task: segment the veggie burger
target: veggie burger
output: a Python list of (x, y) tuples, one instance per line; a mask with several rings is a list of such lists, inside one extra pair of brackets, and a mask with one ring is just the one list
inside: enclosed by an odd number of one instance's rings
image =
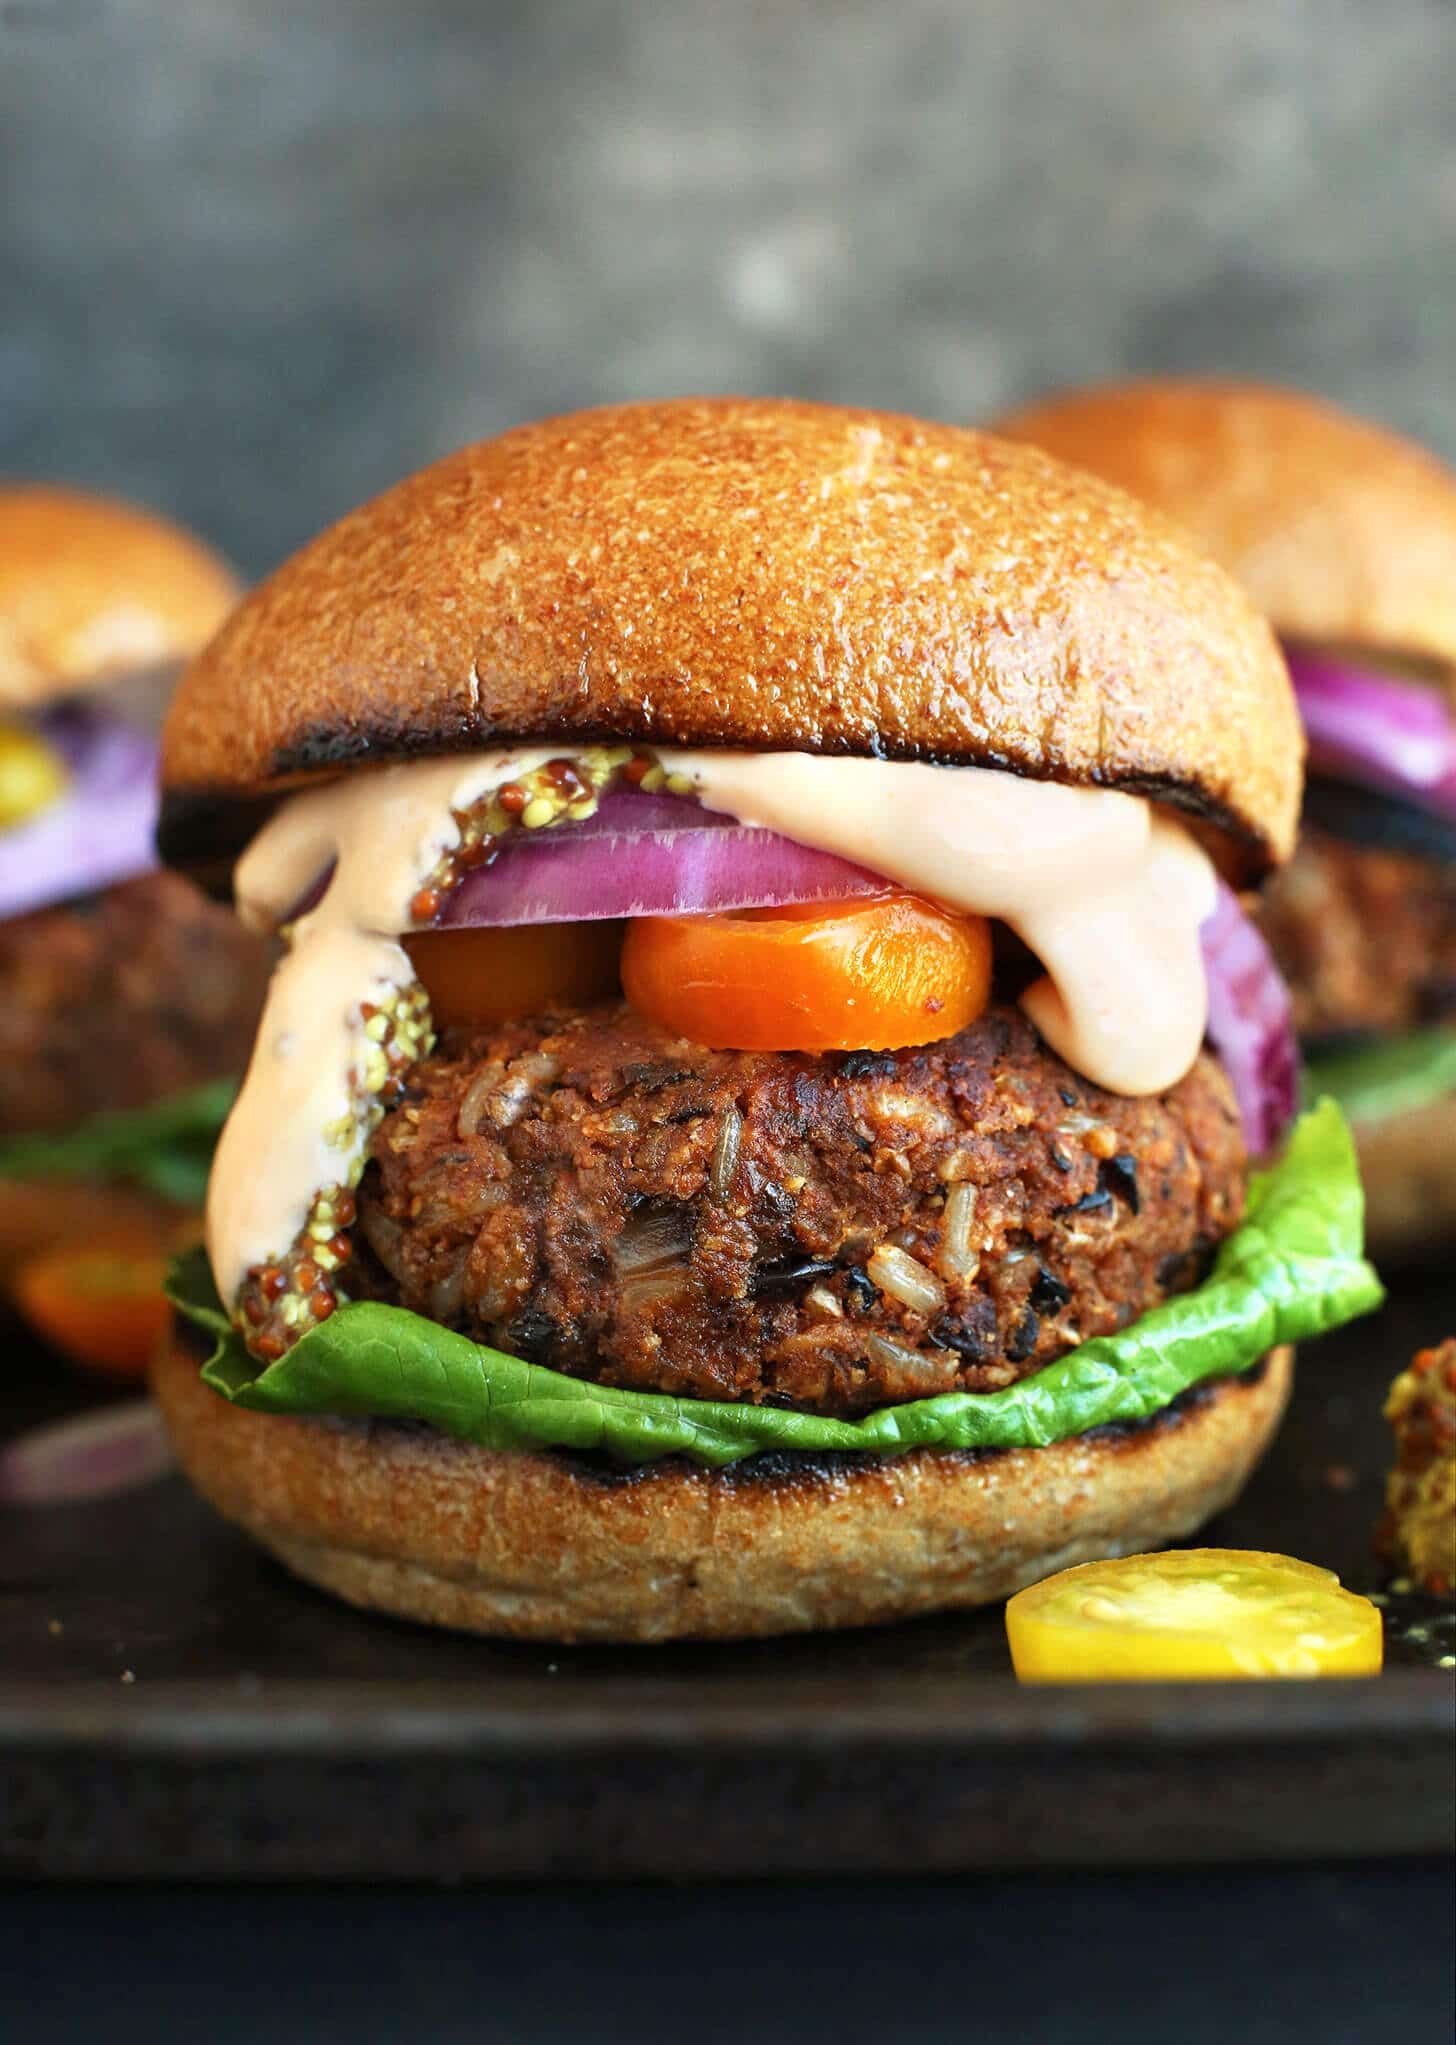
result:
[[(611, 408), (524, 428), (440, 462), (327, 531), (250, 596), (186, 674), (164, 730), (162, 846), (184, 868), (234, 874), (242, 920), (287, 947), (208, 1191), (207, 1246), (173, 1273), (178, 1318), (156, 1384), (183, 1462), (204, 1494), (300, 1574), (359, 1604), (485, 1633), (640, 1640), (845, 1626), (998, 1598), (1062, 1565), (1181, 1537), (1234, 1496), (1275, 1428), (1291, 1382), (1288, 1344), (1374, 1304), (1350, 1138), (1328, 1103), (1284, 1136), (1295, 1082), (1286, 997), (1233, 893), (1289, 853), (1300, 796), (1300, 728), (1278, 647), (1233, 581), (1132, 500), (1023, 446), (897, 417), (785, 402), (708, 400)], [(1250, 1149), (1280, 1158), (1251, 1181)]]
[(1334, 1093), (1354, 1122), (1369, 1200), (1372, 1244), (1385, 1257), (1456, 1243), (1456, 476), (1418, 446), (1300, 393), (1246, 384), (1151, 381), (1055, 396), (996, 427), (1100, 474), (1178, 519), (1208, 552), (1238, 577), (1282, 636), (1308, 738), (1311, 770), (1297, 855), (1267, 894), (1262, 926), (1290, 986), (1313, 1089)]
[(268, 970), (266, 955), (228, 913), (155, 861), (157, 728), (180, 663), (213, 635), (239, 591), (219, 557), (174, 525), (130, 506), (55, 486), (0, 485), (0, 1272), (59, 1241), (83, 1243), (112, 1226), (152, 1229), (175, 1209), (200, 1206), (208, 1157), (227, 1103), (226, 1075), (240, 1070), (255, 1030)]

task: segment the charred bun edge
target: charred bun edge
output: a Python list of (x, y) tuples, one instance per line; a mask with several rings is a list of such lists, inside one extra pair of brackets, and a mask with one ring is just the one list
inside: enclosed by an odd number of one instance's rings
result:
[[(880, 1466), (898, 1461), (897, 1457), (833, 1450), (806, 1451), (775, 1449), (752, 1454), (716, 1473), (728, 1488), (828, 1483), (868, 1466)], [(1184, 1425), (1214, 1398), (1227, 1380), (1203, 1380), (1189, 1387), (1167, 1406), (1137, 1421), (1112, 1422), (1087, 1430), (1077, 1437), (1083, 1444), (1134, 1449), (1143, 1438)], [(612, 1489), (641, 1482), (655, 1470), (687, 1470), (694, 1467), (688, 1459), (677, 1455), (634, 1466), (616, 1466), (604, 1457), (552, 1450), (551, 1458), (585, 1483)], [(1019, 1452), (999, 1446), (934, 1450), (945, 1461), (968, 1469)], [(1268, 1354), (1238, 1376), (1236, 1382), (1247, 1387), (1261, 1383), (1271, 1365)], [(206, 1342), (204, 1331), (191, 1327), (191, 1332)]]
[[(772, 1449), (752, 1453), (712, 1474), (729, 1489), (829, 1482), (860, 1470), (895, 1463), (899, 1457), (850, 1451)], [(1139, 1420), (1111, 1422), (1085, 1431), (1077, 1439), (1087, 1444), (1135, 1447), (1139, 1440), (1183, 1425), (1231, 1382), (1250, 1388), (1263, 1382), (1277, 1351), (1263, 1357), (1233, 1379), (1203, 1379), (1187, 1389), (1165, 1407)], [(607, 1455), (559, 1449), (528, 1451), (553, 1464), (589, 1490), (613, 1491), (649, 1482), (655, 1474), (686, 1473), (700, 1467), (679, 1453), (632, 1465), (615, 1464)], [(189, 1353), (200, 1369), (214, 1346), (210, 1333), (179, 1314), (173, 1321), (172, 1338), (176, 1347)], [(423, 1440), (448, 1440), (423, 1422), (382, 1420), (333, 1422), (343, 1427), (412, 1434)], [(999, 1446), (934, 1450), (943, 1461), (968, 1468), (1020, 1452)]]
[(673, 1458), (618, 1476), (551, 1453), (486, 1451), (407, 1424), (268, 1416), (232, 1406), (204, 1385), (191, 1336), (170, 1339), (156, 1361), (153, 1384), (185, 1470), (201, 1494), (299, 1576), (357, 1605), (451, 1628), (520, 1639), (652, 1641), (759, 1636), (865, 1625), (988, 1603), (1073, 1562), (1160, 1546), (1189, 1534), (1236, 1496), (1277, 1428), (1293, 1381), (1291, 1351), (1274, 1350), (1263, 1367), (1220, 1382), (1142, 1426), (1102, 1429), (1039, 1449), (975, 1453), (916, 1450), (899, 1457), (767, 1457), (717, 1472)]
[[(361, 764), (385, 766), (423, 758), (462, 755), (489, 747), (534, 746), (559, 742), (556, 737), (461, 726), (458, 735), (355, 723), (343, 731), (323, 727), (273, 757), (272, 775), (285, 785), (254, 796), (217, 793), (205, 787), (176, 786), (163, 791), (156, 840), (162, 862), (185, 872), (219, 898), (229, 894), (231, 866), (279, 805), (300, 788)], [(825, 757), (852, 757), (956, 768), (986, 768), (1064, 785), (1102, 788), (1148, 799), (1187, 818), (1217, 864), (1240, 887), (1258, 883), (1276, 862), (1269, 839), (1198, 783), (1183, 783), (1166, 776), (1057, 773), (1036, 774), (992, 747), (969, 755), (872, 742), (860, 749), (836, 742), (798, 748)], [(637, 742), (618, 731), (595, 727), (559, 736), (563, 748)], [(640, 743), (668, 745), (675, 742), (661, 736)]]

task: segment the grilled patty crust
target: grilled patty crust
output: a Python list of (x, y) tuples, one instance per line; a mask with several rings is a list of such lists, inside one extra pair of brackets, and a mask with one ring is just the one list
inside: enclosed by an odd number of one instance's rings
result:
[(712, 1052), (664, 1032), (622, 1004), (445, 1036), (376, 1133), (358, 1199), (361, 1247), (350, 1285), (519, 1355), (604, 1383), (727, 1401), (773, 1401), (842, 1416), (951, 1389), (994, 1390), (1036, 1370), (1086, 1337), (1124, 1327), (1165, 1296), (1191, 1287), (1242, 1212), (1245, 1157), (1238, 1114), (1227, 1078), (1208, 1055), (1167, 1095), (1134, 1101), (1092, 1087), (1053, 1054), (1018, 1008), (996, 1005), (956, 1038), (899, 1053), (809, 1054)]
[(1293, 860), (1267, 887), (1260, 912), (1261, 925), (1292, 993), (1296, 1031), (1306, 1042), (1364, 1033), (1391, 1033), (1456, 1016), (1456, 862), (1412, 851), (1356, 842), (1306, 822)]
[(0, 1134), (62, 1131), (100, 1112), (139, 1107), (243, 1069), (252, 1047), (272, 961), (268, 948), (243, 930), (231, 911), (206, 899), (175, 873), (155, 872), (89, 897), (0, 922)]

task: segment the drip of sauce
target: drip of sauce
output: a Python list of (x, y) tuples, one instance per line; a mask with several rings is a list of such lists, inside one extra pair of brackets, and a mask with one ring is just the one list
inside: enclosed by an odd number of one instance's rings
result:
[(1198, 928), (1216, 904), (1215, 878), (1209, 858), (1179, 826), (1154, 814), (1145, 800), (1111, 791), (1074, 788), (1000, 773), (807, 754), (676, 753), (669, 764), (692, 781), (704, 805), (853, 861), (962, 912), (1006, 921), (1048, 970), (1021, 999), (1039, 1030), (1072, 1067), (1111, 1091), (1143, 1096), (1164, 1091), (1188, 1072), (1204, 1035), (1208, 1007)]
[[(996, 771), (813, 756), (655, 749), (668, 773), (685, 776), (705, 805), (868, 867), (951, 908), (1007, 921), (1048, 970), (1022, 997), (1031, 1019), (1071, 1066), (1115, 1092), (1152, 1095), (1176, 1083), (1192, 1065), (1205, 1031), (1207, 1002), (1198, 929), (1215, 904), (1213, 866), (1191, 839), (1137, 797), (1031, 781)], [(252, 929), (275, 931), (330, 864), (334, 873), (321, 899), (291, 925), (291, 951), (275, 976), (253, 1060), (215, 1158), (208, 1199), (207, 1246), (221, 1298), (234, 1300), (249, 1268), (277, 1256), (299, 1233), (319, 1188), (342, 1179), (367, 1137), (350, 1123), (371, 1046), (360, 1005), (378, 1005), (414, 979), (399, 936), (416, 926), (410, 908), (422, 884), (460, 840), (456, 819), (505, 784), (577, 751), (559, 746), (386, 767), (298, 795), (277, 811), (244, 856), (236, 878), (240, 914)]]
[(360, 1006), (378, 1007), (413, 980), (412, 964), (398, 942), (377, 934), (325, 924), (287, 954), (273, 974), (256, 1044), (242, 1088), (220, 1136), (209, 1181), (206, 1217), (207, 1247), (221, 1299), (233, 1301), (250, 1265), (267, 1262), (291, 1242), (302, 1226), (316, 1191), (344, 1181), (364, 1139), (349, 1074), (361, 1070), (371, 1048)]
[(220, 1298), (232, 1303), (249, 1268), (274, 1258), (295, 1239), (319, 1188), (343, 1180), (364, 1135), (338, 1141), (354, 1117), (350, 1075), (366, 1064), (371, 1046), (361, 1006), (379, 1006), (414, 980), (414, 970), (398, 938), (414, 925), (409, 906), (421, 882), (460, 840), (456, 816), (505, 783), (562, 755), (559, 748), (420, 762), (361, 774), (293, 797), (265, 826), (239, 862), (235, 883), (238, 911), (247, 928), (274, 933), (332, 863), (334, 870), (322, 898), (290, 925), (290, 949), (273, 975), (252, 1059), (215, 1154), (207, 1196), (206, 1244)]

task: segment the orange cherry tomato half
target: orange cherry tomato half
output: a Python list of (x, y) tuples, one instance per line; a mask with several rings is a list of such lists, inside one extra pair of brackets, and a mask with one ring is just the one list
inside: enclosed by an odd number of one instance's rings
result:
[(585, 1006), (618, 993), (623, 923), (605, 920), (503, 928), (448, 928), (412, 934), (403, 943), (430, 998), (436, 1026), (487, 1026), (561, 1006)]
[(639, 1011), (685, 1037), (714, 1048), (814, 1051), (899, 1048), (940, 1040), (962, 1029), (982, 1011), (989, 997), (993, 953), (986, 919), (953, 915), (906, 891), (874, 897), (725, 914), (636, 919), (629, 926), (622, 957), (622, 983), (628, 999)]
[(50, 1249), (24, 1265), (16, 1276), (14, 1291), (19, 1308), (36, 1333), (78, 1365), (102, 1375), (126, 1378), (143, 1376), (168, 1327), (172, 1310), (161, 1290), (168, 1259), (157, 1245), (131, 1237)]

